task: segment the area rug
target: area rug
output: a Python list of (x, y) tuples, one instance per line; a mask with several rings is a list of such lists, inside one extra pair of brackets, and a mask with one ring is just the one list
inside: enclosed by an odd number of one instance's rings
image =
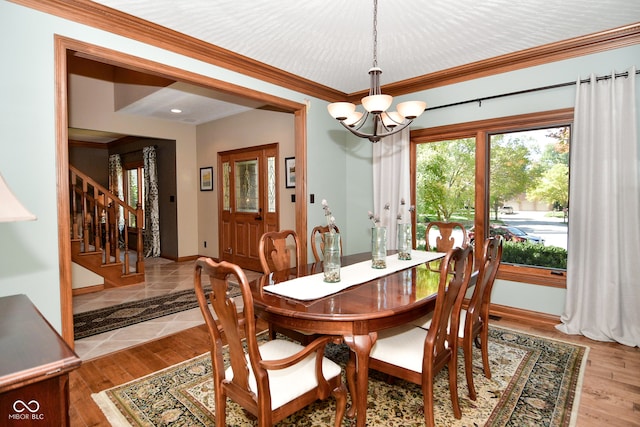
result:
[[(491, 326), (489, 345), (492, 379), (488, 380), (481, 372), (482, 366), (479, 350), (474, 351), (474, 380), (478, 396), (476, 401), (469, 400), (462, 360), (460, 360), (458, 374), (460, 403), (463, 416), (461, 420), (454, 419), (448, 387), (448, 377), (444, 369), (437, 377), (435, 384), (435, 419), (438, 426), (571, 426), (575, 423), (588, 347), (576, 345)], [(113, 426), (214, 426), (214, 401), (210, 359), (208, 353), (117, 387), (91, 395)], [(420, 386), (398, 380), (390, 385), (381, 374), (371, 370), (369, 383), (367, 421), (367, 426), (424, 426), (424, 410)], [(318, 402), (282, 421), (278, 426), (331, 426), (335, 415), (334, 399), (330, 398), (325, 401)], [(233, 426), (257, 425), (255, 421), (234, 402), (229, 401), (227, 407), (227, 424)], [(344, 345), (329, 345), (326, 355), (344, 366), (348, 356), (348, 348)], [(344, 419), (343, 425), (355, 425), (355, 420)], [(260, 339), (267, 339), (264, 333)]]
[[(74, 339), (76, 340), (153, 319), (198, 307), (194, 289), (190, 289), (161, 296), (148, 298), (81, 313), (74, 314)], [(236, 283), (231, 283), (230, 295), (234, 297), (240, 295), (240, 288)]]

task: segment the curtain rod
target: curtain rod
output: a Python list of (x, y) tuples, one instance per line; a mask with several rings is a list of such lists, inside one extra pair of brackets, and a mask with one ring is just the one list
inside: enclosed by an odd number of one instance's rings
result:
[[(576, 82), (569, 82), (535, 88), (512, 92), (495, 95), (447, 104), (433, 107), (425, 108), (425, 111), (433, 110), (455, 106), (471, 103), (478, 103), (478, 106), (481, 106), (482, 101), (505, 97), (546, 90), (574, 85), (577, 83)], [(596, 77), (596, 81), (612, 79), (608, 74), (607, 76), (600, 76)], [(629, 72), (622, 72), (624, 73), (619, 73), (614, 76), (616, 78), (629, 76)], [(579, 81), (582, 83), (590, 83), (591, 79), (584, 79)], [(640, 69), (635, 72), (636, 75), (640, 74)]]

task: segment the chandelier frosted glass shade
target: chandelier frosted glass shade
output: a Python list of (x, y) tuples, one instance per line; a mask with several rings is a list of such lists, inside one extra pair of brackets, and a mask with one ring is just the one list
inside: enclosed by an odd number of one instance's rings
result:
[(365, 110), (371, 113), (376, 114), (380, 114), (386, 111), (391, 105), (393, 101), (393, 97), (389, 95), (380, 94), (376, 95), (370, 95), (366, 97), (362, 98), (362, 104)]
[(356, 107), (353, 103), (345, 102), (337, 102), (335, 103), (329, 104), (328, 109), (330, 115), (338, 120), (343, 121), (350, 117), (355, 111)]
[(412, 120), (416, 118), (421, 115), (424, 111), (426, 107), (426, 103), (422, 101), (406, 101), (408, 102), (399, 103), (397, 106), (398, 114), (407, 119)]

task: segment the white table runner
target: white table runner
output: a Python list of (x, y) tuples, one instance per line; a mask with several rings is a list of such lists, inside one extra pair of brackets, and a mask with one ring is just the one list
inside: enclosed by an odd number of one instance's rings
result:
[(325, 283), (323, 272), (312, 275), (300, 277), (273, 285), (264, 286), (264, 290), (271, 293), (294, 299), (306, 301), (321, 298), (336, 293), (353, 286), (408, 268), (444, 257), (445, 253), (411, 250), (412, 260), (399, 260), (397, 254), (390, 255), (386, 257), (387, 268), (383, 269), (375, 269), (371, 267), (371, 259), (340, 268), (341, 281), (336, 283)]

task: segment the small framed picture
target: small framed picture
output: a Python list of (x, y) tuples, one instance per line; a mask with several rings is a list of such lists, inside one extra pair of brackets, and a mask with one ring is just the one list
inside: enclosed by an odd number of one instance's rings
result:
[(295, 157), (286, 157), (285, 160), (285, 176), (286, 188), (295, 188)]
[(200, 191), (213, 191), (213, 167), (205, 167), (200, 169)]

